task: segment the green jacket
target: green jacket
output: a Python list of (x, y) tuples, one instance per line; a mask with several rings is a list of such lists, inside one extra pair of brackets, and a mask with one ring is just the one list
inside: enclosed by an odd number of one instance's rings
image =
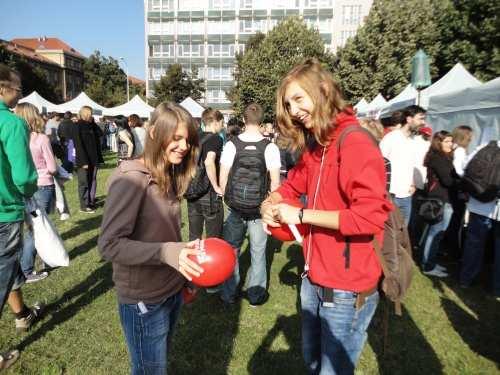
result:
[(24, 219), (24, 198), (31, 197), (37, 189), (37, 173), (32, 158), (29, 146), (29, 133), (28, 128), (24, 120), (12, 113), (3, 101), (0, 101), (0, 223), (20, 221)]

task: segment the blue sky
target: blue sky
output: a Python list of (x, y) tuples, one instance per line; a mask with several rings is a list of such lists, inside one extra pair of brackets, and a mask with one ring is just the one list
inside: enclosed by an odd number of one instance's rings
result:
[[(144, 79), (145, 75), (144, 44), (144, 4), (142, 0), (0, 0), (0, 39), (10, 40), (14, 38), (47, 36), (48, 37), (58, 37), (87, 57), (97, 49), (105, 56), (111, 56), (115, 58), (124, 57), (129, 69), (129, 74)], [(124, 64), (120, 63), (121, 67), (125, 70)]]

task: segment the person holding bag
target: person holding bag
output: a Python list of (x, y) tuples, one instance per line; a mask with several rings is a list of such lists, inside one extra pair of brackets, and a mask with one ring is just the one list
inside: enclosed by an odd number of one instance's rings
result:
[(430, 225), (424, 247), (422, 258), (422, 265), (423, 273), (429, 276), (442, 277), (447, 277), (446, 268), (436, 263), (436, 257), (442, 237), (450, 222), (453, 213), (452, 202), (457, 199), (457, 192), (460, 179), (455, 170), (453, 163), (453, 139), (450, 133), (445, 130), (434, 133), (429, 150), (424, 160), (424, 166), (427, 167), (427, 198), (439, 202), (442, 206), (442, 215), (437, 216), (434, 223)]
[[(286, 224), (309, 224), (310, 228), (303, 239), (305, 263), (300, 294), (302, 323), (302, 351), (308, 372), (312, 374), (352, 374), (367, 338), (366, 332), (376, 309), (379, 298), (377, 288), (382, 271), (373, 244), (373, 237), (382, 242), (384, 225), (392, 206), (387, 198), (385, 169), (382, 154), (369, 135), (359, 130), (346, 135), (337, 151), (337, 141), (346, 128), (359, 125), (354, 113), (344, 100), (338, 85), (317, 60), (313, 59), (293, 68), (282, 81), (277, 94), (277, 122), (280, 133), (292, 147), (303, 152), (296, 166), (290, 170), (284, 183), (262, 203), (261, 212), (265, 227)], [(283, 203), (282, 199), (297, 199), (303, 194), (308, 195), (307, 206), (302, 208)]]
[(198, 246), (199, 239), (186, 243), (181, 240), (181, 199), (194, 173), (198, 144), (198, 137), (192, 118), (186, 110), (174, 103), (162, 103), (155, 110), (151, 119), (151, 126), (147, 133), (144, 152), (140, 158), (122, 161), (108, 181), (108, 191), (98, 245), (103, 258), (112, 262), (113, 278), (118, 296), (120, 320), (127, 343), (133, 374), (164, 374), (167, 370), (167, 355), (173, 330), (179, 315), (182, 299), (181, 290), (192, 275), (199, 276), (203, 269), (187, 256), (201, 256)]

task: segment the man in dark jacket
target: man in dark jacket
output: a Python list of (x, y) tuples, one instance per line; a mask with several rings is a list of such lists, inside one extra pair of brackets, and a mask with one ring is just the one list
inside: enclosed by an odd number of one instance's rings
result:
[(57, 132), (60, 142), (62, 149), (62, 157), (61, 161), (62, 163), (62, 167), (71, 173), (73, 170), (73, 162), (69, 161), (68, 154), (68, 143), (72, 136), (72, 131), (74, 124), (71, 120), (72, 113), (68, 111), (63, 114), (63, 119), (59, 125)]

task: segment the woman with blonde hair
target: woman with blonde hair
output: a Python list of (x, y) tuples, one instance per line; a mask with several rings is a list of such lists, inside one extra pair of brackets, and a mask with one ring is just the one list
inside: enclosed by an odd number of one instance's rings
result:
[[(370, 137), (361, 130), (352, 109), (346, 105), (339, 87), (330, 73), (315, 60), (308, 60), (290, 71), (282, 81), (277, 93), (277, 123), (280, 133), (290, 144), (293, 149), (303, 150), (302, 156), (281, 186), (266, 199), (261, 206), (262, 220), (268, 226), (279, 226), (283, 224), (307, 224), (309, 228), (303, 240), (303, 250), (305, 262), (301, 288), (302, 350), (308, 372), (312, 374), (353, 373), (367, 337), (366, 331), (375, 312), (378, 301), (377, 287), (382, 271), (373, 246), (373, 238), (382, 241), (384, 224), (392, 207), (387, 199), (384, 163), (380, 150)], [(302, 208), (283, 203), (282, 199), (297, 199), (304, 194), (308, 196), (307, 205)]]
[(108, 192), (98, 245), (103, 257), (113, 263), (113, 278), (118, 296), (120, 320), (127, 343), (133, 374), (164, 374), (167, 370), (167, 355), (173, 330), (179, 314), (182, 301), (181, 290), (193, 275), (198, 276), (203, 270), (194, 262), (189, 259), (189, 255), (199, 256), (198, 240), (186, 243), (181, 240), (181, 200), (195, 171), (198, 148), (198, 137), (191, 115), (181, 107), (173, 103), (162, 103), (155, 110), (151, 119), (151, 124), (146, 136), (144, 152), (140, 158), (123, 161), (116, 169), (108, 182)]

